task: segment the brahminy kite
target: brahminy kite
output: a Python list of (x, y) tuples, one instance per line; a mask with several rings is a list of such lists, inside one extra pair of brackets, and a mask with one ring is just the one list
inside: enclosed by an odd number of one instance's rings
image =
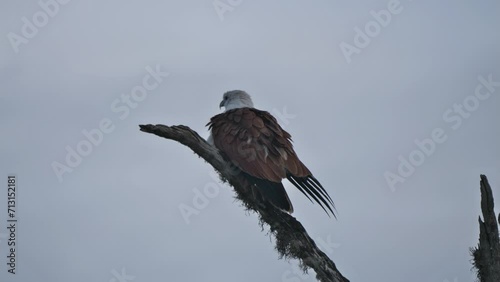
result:
[(208, 142), (218, 148), (225, 158), (240, 169), (242, 177), (246, 178), (250, 183), (256, 187), (264, 199), (283, 210), (292, 213), (293, 207), (281, 181), (286, 178), (296, 187), (312, 202), (311, 197), (328, 213), (325, 207), (335, 216), (332, 209), (334, 206), (331, 198), (326, 191), (305, 165), (301, 162), (294, 150), (291, 140), (291, 135), (280, 126), (275, 118), (268, 112), (255, 109), (250, 96), (246, 92), (239, 90), (234, 90), (225, 93), (219, 107), (225, 107), (225, 111), (213, 117), (207, 125), (211, 132)]

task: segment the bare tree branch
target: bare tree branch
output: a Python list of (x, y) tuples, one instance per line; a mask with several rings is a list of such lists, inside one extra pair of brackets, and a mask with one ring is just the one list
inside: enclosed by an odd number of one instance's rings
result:
[(270, 230), (276, 240), (276, 248), (281, 258), (289, 259), (293, 258), (298, 259), (303, 270), (305, 271), (311, 267), (317, 274), (316, 278), (320, 281), (346, 282), (350, 281), (339, 272), (334, 263), (326, 254), (319, 249), (313, 240), (309, 236), (300, 222), (290, 215), (278, 209), (264, 201), (259, 201), (256, 197), (251, 186), (244, 178), (240, 177), (237, 169), (224, 159), (217, 149), (209, 144), (194, 131), (188, 127), (181, 125), (177, 126), (153, 125), (150, 124), (146, 125), (140, 125), (140, 130), (145, 132), (176, 141), (188, 147), (211, 165), (219, 173), (221, 180), (227, 182), (234, 187), (238, 199), (241, 200), (246, 208), (258, 214), (261, 225), (265, 223), (270, 226)]
[(487, 178), (485, 175), (481, 175), (480, 187), (481, 193), (481, 207), (484, 221), (479, 217), (480, 234), (478, 247), (472, 250), (473, 262), (474, 265), (477, 270), (478, 277), (481, 282), (496, 282), (500, 281), (500, 241), (497, 220), (494, 210), (494, 203), (492, 191)]

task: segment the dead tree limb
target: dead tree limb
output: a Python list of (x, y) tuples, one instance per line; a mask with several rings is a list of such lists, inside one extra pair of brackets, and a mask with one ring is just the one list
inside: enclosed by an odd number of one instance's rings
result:
[(290, 215), (263, 201), (258, 201), (253, 194), (251, 186), (242, 178), (238, 176), (238, 170), (223, 158), (217, 149), (209, 144), (194, 131), (188, 127), (181, 125), (177, 126), (153, 125), (149, 124), (147, 125), (140, 125), (140, 130), (145, 132), (176, 141), (188, 147), (211, 165), (219, 173), (221, 180), (229, 183), (236, 190), (236, 196), (244, 205), (248, 210), (256, 212), (258, 214), (261, 226), (265, 223), (270, 226), (270, 230), (276, 240), (276, 248), (281, 258), (290, 259), (298, 259), (303, 270), (311, 268), (317, 273), (316, 278), (320, 281), (349, 282), (339, 271), (333, 261), (323, 252), (319, 249), (313, 240), (309, 236), (300, 222)]
[(473, 264), (477, 271), (477, 275), (480, 282), (496, 282), (500, 281), (500, 241), (497, 220), (494, 210), (494, 203), (493, 194), (487, 178), (485, 175), (481, 175), (480, 187), (481, 193), (481, 206), (484, 222), (479, 216), (479, 222), (480, 234), (478, 247), (472, 250), (471, 251), (473, 258)]

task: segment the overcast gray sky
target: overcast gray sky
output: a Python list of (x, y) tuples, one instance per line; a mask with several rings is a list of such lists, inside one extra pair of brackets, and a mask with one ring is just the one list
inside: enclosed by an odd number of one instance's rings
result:
[[(117, 1), (43, 0), (39, 1), (3, 1), (0, 5), (0, 131), (0, 175), (2, 186), (0, 197), (0, 281), (108, 282), (143, 281), (314, 281), (314, 276), (299, 273), (296, 261), (279, 260), (267, 233), (260, 230), (256, 215), (245, 212), (229, 187), (214, 179), (212, 168), (180, 144), (138, 131), (138, 123), (187, 124), (204, 136), (209, 136), (204, 124), (219, 111), (218, 105), (225, 90), (242, 89), (251, 94), (257, 108), (272, 112), (293, 137), (297, 153), (334, 198), (339, 220), (328, 218), (318, 205), (312, 204), (291, 185), (286, 183), (297, 217), (350, 281), (419, 282), (472, 282), (469, 248), (478, 244), (479, 173), (488, 175), (500, 206), (500, 53), (500, 3), (496, 1), (285, 1), (206, 0), (202, 1)], [(7, 176), (11, 173), (17, 174), (16, 215), (16, 275), (7, 272)], [(194, 209), (194, 214), (184, 217), (179, 207)], [(195, 198), (196, 193), (208, 193), (207, 202)]]

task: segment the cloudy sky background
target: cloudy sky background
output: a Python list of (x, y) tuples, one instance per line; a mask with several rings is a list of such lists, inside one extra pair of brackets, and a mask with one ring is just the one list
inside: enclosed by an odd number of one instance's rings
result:
[[(338, 211), (338, 220), (331, 219), (287, 183), (296, 216), (346, 277), (354, 281), (423, 282), (472, 281), (469, 248), (478, 244), (479, 173), (487, 174), (500, 206), (500, 87), (454, 130), (442, 117), (446, 111), (475, 93), (479, 75), (500, 81), (499, 1), (400, 1), (401, 13), (392, 15), (391, 21), (348, 63), (339, 46), (343, 42), (354, 45), (355, 27), (363, 28), (374, 18), (369, 12), (387, 9), (388, 1), (242, 1), (220, 16), (211, 1), (72, 1), (59, 7), (59, 11), (15, 52), (7, 34), (12, 32), (22, 36), (23, 16), (32, 22), (32, 16), (43, 9), (36, 1), (3, 1), (0, 5), (0, 155), (0, 176), (5, 184), (9, 172), (18, 175), (17, 275), (7, 274), (6, 183), (0, 193), (0, 281), (119, 281), (117, 273), (125, 272), (129, 281), (314, 281), (314, 277), (299, 273), (296, 261), (279, 260), (272, 240), (259, 228), (256, 215), (245, 213), (230, 187), (222, 185), (214, 198), (186, 223), (178, 207), (182, 204), (193, 206), (194, 190), (214, 184), (213, 169), (182, 145), (138, 131), (138, 123), (187, 124), (203, 136), (209, 136), (204, 124), (216, 113), (223, 92), (240, 88), (252, 94), (256, 107), (282, 116), (281, 123), (292, 134), (298, 154), (332, 195)], [(397, 173), (399, 155), (405, 158), (418, 149), (413, 140), (430, 138), (434, 129), (441, 128), (447, 137), (411, 176), (391, 189), (383, 175), (388, 171)], [(59, 181), (52, 167), (53, 162), (64, 164), (68, 146), (74, 149), (85, 137), (81, 131), (95, 129), (103, 119), (110, 119), (114, 127), (81, 163)], [(142, 83), (149, 66), (170, 74), (123, 118), (110, 105)]]

